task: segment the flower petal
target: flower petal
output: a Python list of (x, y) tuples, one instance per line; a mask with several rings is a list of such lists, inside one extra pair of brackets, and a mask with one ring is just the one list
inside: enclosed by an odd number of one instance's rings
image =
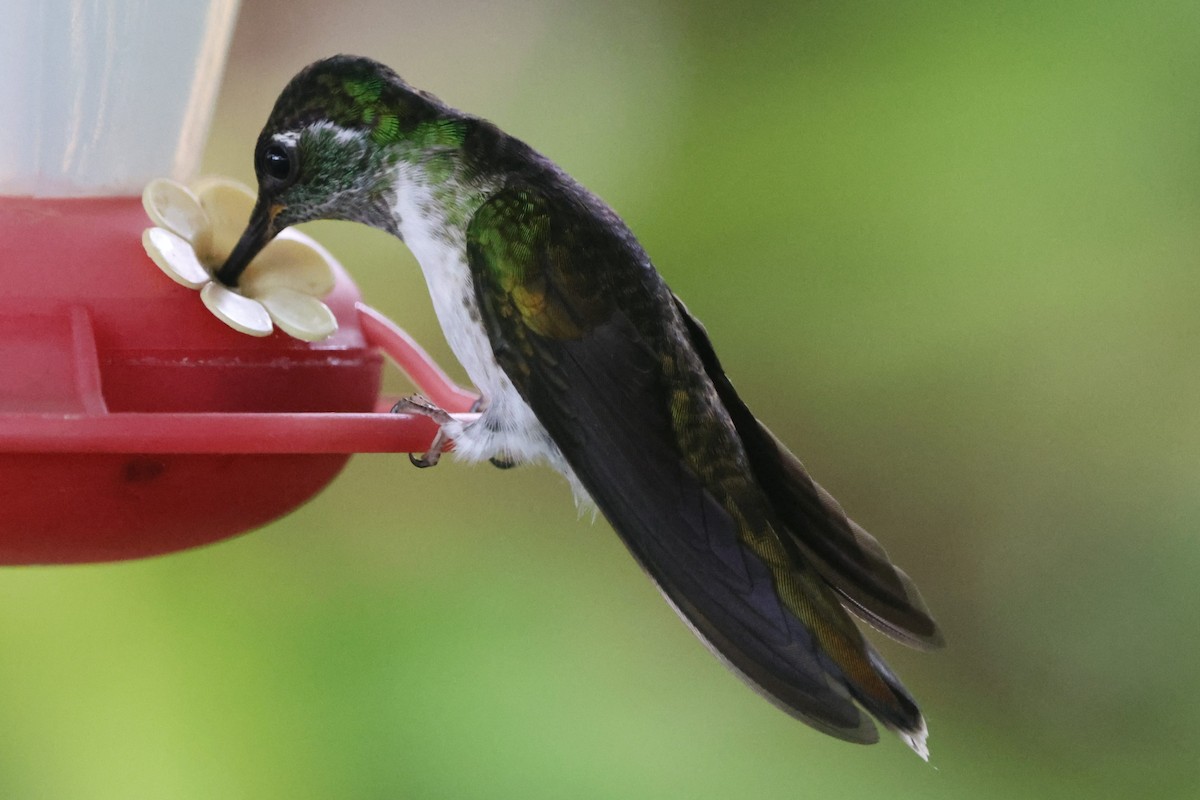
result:
[(314, 297), (285, 287), (277, 287), (255, 297), (266, 308), (271, 318), (279, 328), (293, 337), (306, 341), (318, 341), (327, 337), (336, 331), (338, 326), (336, 318), (330, 309)]
[(198, 180), (194, 187), (199, 201), (211, 222), (211, 243), (207, 256), (215, 264), (223, 264), (247, 225), (256, 197), (249, 187), (232, 179), (210, 176)]
[(142, 236), (142, 243), (148, 255), (161, 270), (178, 283), (191, 289), (198, 289), (211, 280), (211, 276), (202, 263), (197, 258), (192, 245), (178, 235), (164, 228), (155, 227), (146, 229)]
[(259, 337), (267, 336), (273, 331), (273, 325), (265, 307), (257, 301), (240, 295), (219, 282), (214, 281), (205, 285), (201, 291), (201, 297), (204, 303), (212, 313), (232, 328), (248, 335)]
[(251, 263), (238, 283), (247, 295), (256, 297), (272, 289), (284, 287), (316, 297), (325, 296), (334, 286), (334, 276), (326, 257), (307, 243), (289, 235), (291, 231), (285, 230), (269, 243)]
[(209, 230), (211, 225), (207, 214), (196, 197), (183, 185), (165, 178), (157, 178), (148, 183), (143, 192), (143, 205), (148, 215), (156, 224), (176, 234), (191, 243), (202, 258), (209, 244)]

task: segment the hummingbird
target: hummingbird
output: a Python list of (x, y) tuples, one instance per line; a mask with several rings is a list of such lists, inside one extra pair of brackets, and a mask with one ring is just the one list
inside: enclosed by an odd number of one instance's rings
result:
[(927, 725), (916, 702), (851, 618), (851, 614), (908, 646), (932, 650), (943, 638), (915, 585), (745, 404), (722, 367), (707, 332), (665, 282), (627, 225), (612, 209), (541, 153), (484, 119), (456, 110), (429, 93), (413, 88), (387, 66), (365, 57), (338, 55), (311, 64), (291, 79), (278, 98), (254, 147), (257, 198), (248, 226), (216, 277), (232, 288), (256, 252), (287, 226), (319, 219), (347, 220), (383, 229), (404, 241), (421, 268), (447, 342), (481, 395), (479, 416), (463, 422), (419, 397), (400, 403), (399, 410), (427, 415), (440, 425), (439, 435), (417, 465), (433, 465), (450, 440), (459, 459), (507, 466), (543, 462), (565, 475), (579, 503), (594, 503), (681, 619), (727, 667), (779, 708), (826, 734), (860, 744), (878, 741), (875, 719), (927, 760)]

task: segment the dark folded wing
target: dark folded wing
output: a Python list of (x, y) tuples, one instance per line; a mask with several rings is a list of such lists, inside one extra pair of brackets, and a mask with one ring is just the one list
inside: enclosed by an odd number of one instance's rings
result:
[(858, 633), (822, 579), (778, 530), (783, 525), (752, 479), (734, 429), (694, 354), (678, 345), (688, 336), (666, 289), (629, 236), (602, 210), (572, 196), (549, 202), (540, 190), (512, 186), (493, 197), (475, 214), (468, 231), (468, 259), (476, 279), (481, 313), (499, 362), (561, 450), (572, 469), (631, 552), (690, 626), (730, 667), (785, 710), (828, 733), (854, 741), (875, 741), (875, 728), (852, 701), (857, 700), (890, 727), (912, 732), (924, 729), (915, 704)]

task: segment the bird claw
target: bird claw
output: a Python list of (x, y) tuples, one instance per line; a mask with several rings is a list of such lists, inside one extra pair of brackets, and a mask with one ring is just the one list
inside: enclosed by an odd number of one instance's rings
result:
[(440, 459), (441, 452), (432, 448), (422, 456), (418, 456), (413, 453), (409, 453), (408, 457), (412, 465), (420, 469), (436, 466)]
[[(398, 401), (391, 409), (391, 413), (410, 413), (428, 417), (441, 427), (453, 421), (451, 415), (421, 395), (412, 395)], [(409, 453), (409, 459), (412, 464), (420, 469), (436, 466), (448, 443), (448, 438), (445, 434), (444, 429), (440, 427), (432, 442), (429, 450), (421, 456)]]

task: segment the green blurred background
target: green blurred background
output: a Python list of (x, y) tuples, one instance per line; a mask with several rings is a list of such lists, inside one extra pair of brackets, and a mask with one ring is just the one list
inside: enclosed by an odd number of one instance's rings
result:
[[(884, 641), (882, 648), (923, 705), (931, 726), (932, 767), (890, 737), (871, 749), (830, 740), (789, 719), (742, 686), (693, 640), (601, 521), (579, 520), (563, 480), (543, 468), (506, 471), (452, 464), (417, 472), (404, 457), (358, 456), (325, 494), (267, 529), (198, 551), (132, 564), (4, 570), (0, 588), (0, 798), (1035, 798), (1200, 796), (1197, 609), (1200, 566), (1200, 278), (1200, 4), (1182, 2), (796, 3), (614, 2), (399, 3), (245, 0), (234, 39), (205, 168), (250, 180), (252, 144), (279, 89), (299, 66), (336, 51), (373, 55), (452, 104), (490, 118), (548, 154), (617, 208), (712, 335), (743, 396), (921, 585), (950, 642), (945, 652), (921, 655)], [(421, 275), (402, 244), (348, 223), (310, 226), (354, 274), (367, 300), (403, 324), (460, 378), (435, 322)]]

